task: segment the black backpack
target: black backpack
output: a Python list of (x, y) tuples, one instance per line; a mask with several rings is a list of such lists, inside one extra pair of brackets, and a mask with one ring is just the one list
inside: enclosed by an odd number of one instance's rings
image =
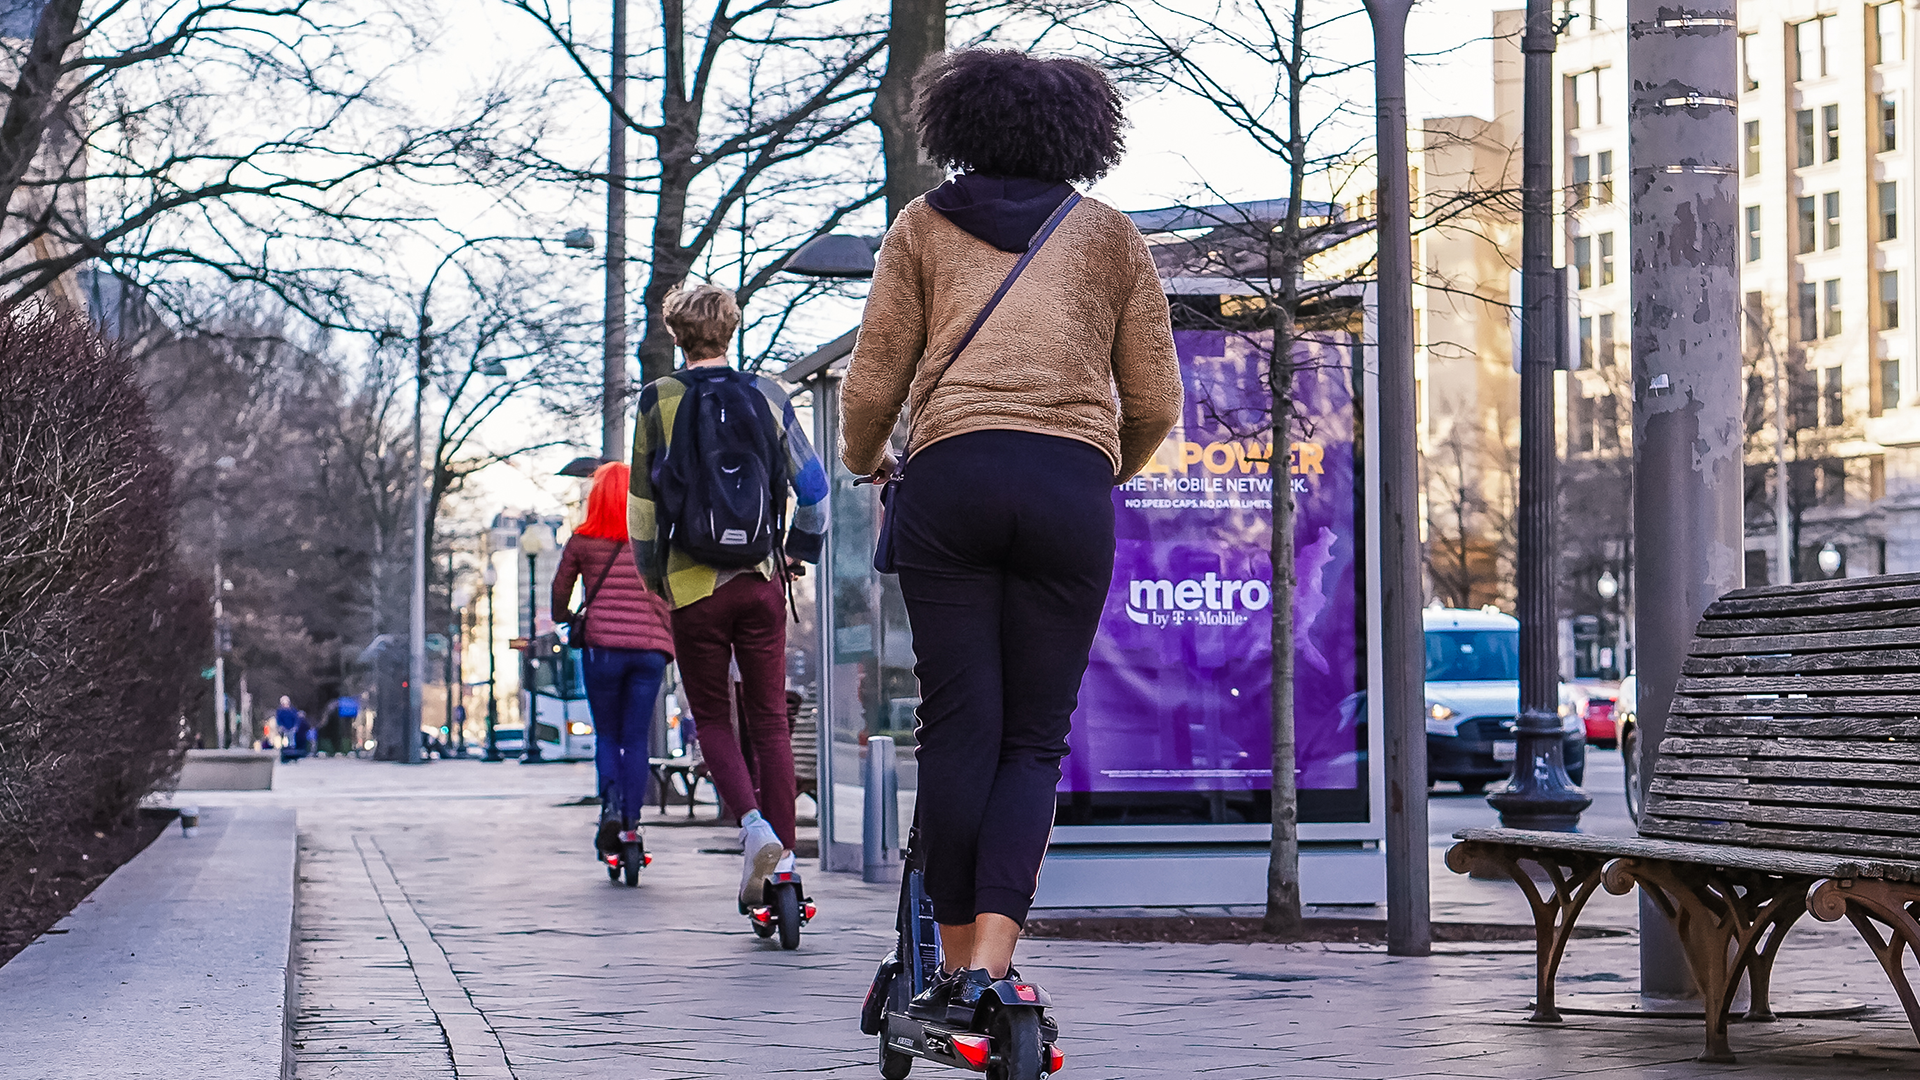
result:
[(784, 492), (788, 482), (786, 457), (780, 446), (779, 424), (753, 376), (726, 367), (687, 369), (673, 375), (685, 385), (665, 452), (655, 458), (650, 476), (661, 512), (663, 537), (701, 564), (726, 569), (743, 569), (757, 566), (780, 549), (783, 531)]

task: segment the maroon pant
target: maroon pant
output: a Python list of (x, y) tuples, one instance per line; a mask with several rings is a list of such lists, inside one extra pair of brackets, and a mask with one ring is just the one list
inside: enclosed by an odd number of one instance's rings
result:
[[(795, 847), (795, 804), (797, 796), (786, 702), (786, 608), (781, 584), (745, 572), (722, 585), (713, 595), (672, 612), (672, 626), (677, 660), (687, 704), (696, 721), (700, 746), (713, 783), (729, 809), (741, 815), (757, 807), (788, 849)], [(733, 731), (729, 697), (729, 660), (737, 661), (743, 686), (741, 702), (744, 730), (739, 740)], [(741, 751), (741, 738), (750, 746), (756, 768), (750, 771)]]

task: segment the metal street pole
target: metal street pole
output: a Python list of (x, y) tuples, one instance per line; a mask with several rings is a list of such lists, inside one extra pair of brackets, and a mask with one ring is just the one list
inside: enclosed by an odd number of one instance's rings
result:
[(1526, 29), (1523, 37), (1524, 71), (1521, 422), (1521, 448), (1517, 585), (1520, 632), (1520, 693), (1515, 764), (1511, 781), (1488, 797), (1507, 828), (1572, 831), (1592, 799), (1572, 784), (1564, 763), (1564, 735), (1559, 709), (1559, 670), (1553, 513), (1556, 496), (1555, 374), (1562, 299), (1553, 264), (1552, 176), (1555, 36), (1553, 0), (1528, 0)]
[[(1638, 720), (1643, 754), (1663, 741), (1671, 699), (1695, 628), (1708, 603), (1742, 584), (1743, 399), (1738, 268), (1735, 261), (1738, 204), (1736, 19), (1733, 5), (1697, 8), (1656, 0), (1628, 0), (1628, 54), (1633, 415), (1636, 654), (1639, 660)], [(1641, 897), (1642, 992), (1685, 995), (1691, 989), (1677, 936)], [(1643, 799), (1651, 783), (1651, 769), (1640, 770)]]
[(602, 457), (609, 460), (625, 460), (627, 453), (624, 413), (627, 393), (625, 279), (626, 203), (627, 129), (625, 124), (627, 9), (626, 0), (613, 0), (613, 24), (609, 86), (610, 106), (603, 358)]
[(487, 640), (488, 671), (486, 729), (485, 745), (482, 761), (497, 762), (501, 760), (498, 748), (496, 732), (497, 716), (496, 684), (497, 680), (497, 635), (494, 590), (497, 580), (497, 571), (492, 562), (492, 551), (488, 550), (488, 561), (483, 577), (486, 590), (488, 635)]
[(447, 556), (447, 573), (446, 582), (447, 594), (446, 647), (443, 664), (446, 699), (444, 709), (447, 738), (459, 741), (464, 752), (464, 739), (455, 733), (454, 718), (456, 686), (455, 679), (455, 641), (458, 631), (454, 606), (453, 585), (455, 572), (453, 551), (450, 544)]
[(1385, 774), (1388, 917), (1388, 950), (1391, 955), (1417, 956), (1431, 953), (1426, 742), (1424, 723), (1424, 650), (1417, 483), (1417, 463), (1412, 301), (1412, 261), (1405, 83), (1405, 28), (1412, 0), (1368, 0), (1367, 9), (1374, 31), (1379, 184), (1377, 313), (1381, 500), (1380, 546)]
[(214, 464), (213, 491), (213, 532), (214, 580), (213, 584), (214, 648), (215, 748), (227, 748), (230, 743), (226, 716), (227, 712), (224, 657), (230, 646), (224, 613), (224, 579), (222, 565), (222, 551), (224, 542), (220, 482), (223, 475), (235, 466), (234, 458), (222, 455)]
[(412, 480), (414, 489), (413, 540), (409, 626), (408, 714), (406, 719), (404, 763), (413, 764), (421, 763), (421, 722), (423, 718), (423, 685), (426, 674), (425, 624), (426, 560), (426, 459), (423, 432), (423, 412), (427, 381), (428, 332), (432, 320), (425, 310), (427, 294), (423, 292), (416, 342), (416, 392), (412, 424), (414, 463)]

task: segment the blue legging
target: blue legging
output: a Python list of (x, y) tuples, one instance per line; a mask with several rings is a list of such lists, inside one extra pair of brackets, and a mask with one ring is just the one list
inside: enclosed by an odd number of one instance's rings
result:
[(596, 731), (596, 767), (604, 817), (636, 822), (645, 802), (649, 773), (649, 736), (656, 700), (669, 657), (660, 651), (589, 647), (583, 651), (583, 673), (589, 707)]

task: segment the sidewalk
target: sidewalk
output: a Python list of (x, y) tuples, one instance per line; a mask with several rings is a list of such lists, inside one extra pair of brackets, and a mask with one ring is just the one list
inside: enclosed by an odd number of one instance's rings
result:
[[(684, 809), (648, 818), (648, 841), (657, 858), (637, 891), (612, 886), (589, 854), (594, 808), (563, 804), (592, 788), (591, 766), (442, 762), (414, 768), (356, 761), (309, 761), (278, 771), (275, 792), (196, 793), (197, 802), (286, 806), (299, 811), (301, 850), (295, 1074), (301, 1078), (513, 1078), (877, 1077), (874, 1044), (853, 1020), (876, 961), (889, 945), (895, 890), (839, 874), (806, 873), (821, 913), (792, 954), (754, 938), (732, 906), (739, 865), (732, 831), (684, 823)], [(1409, 960), (1358, 947), (1133, 945), (1036, 941), (1022, 947), (1022, 970), (1054, 992), (1070, 1078), (1360, 1078), (1519, 1077), (1849, 1077), (1914, 1072), (1920, 1053), (1878, 966), (1850, 930), (1803, 921), (1775, 971), (1784, 1007), (1843, 999), (1878, 1006), (1867, 1020), (1791, 1020), (1734, 1029), (1738, 1066), (1699, 1065), (1700, 1022), (1586, 1015), (1552, 1027), (1523, 1022), (1532, 987), (1531, 949), (1507, 942)], [(1632, 937), (1575, 941), (1563, 966), (1562, 993), (1631, 989), (1637, 978), (1637, 942)], [(1467, 881), (1435, 869), (1436, 915), (1488, 920), (1514, 887)]]

